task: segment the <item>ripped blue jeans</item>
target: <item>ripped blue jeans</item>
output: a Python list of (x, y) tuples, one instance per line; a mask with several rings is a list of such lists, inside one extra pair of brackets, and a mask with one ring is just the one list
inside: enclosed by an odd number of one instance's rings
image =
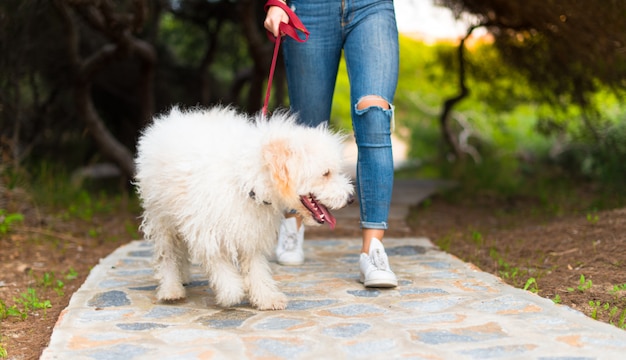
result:
[[(398, 37), (393, 0), (291, 0), (289, 4), (310, 32), (308, 42), (298, 43), (289, 38), (285, 39), (283, 50), (286, 69), (291, 110), (298, 114), (301, 122), (310, 126), (316, 126), (329, 120), (333, 95), (340, 59), (343, 51), (346, 62), (350, 85), (351, 114), (354, 133), (358, 149), (357, 170), (357, 190), (360, 206), (361, 227), (371, 229), (386, 229), (392, 192), (394, 171), (391, 142), (391, 124), (393, 120), (393, 101), (398, 79), (399, 54)], [(359, 106), (361, 99), (374, 97), (383, 100), (383, 106)]]

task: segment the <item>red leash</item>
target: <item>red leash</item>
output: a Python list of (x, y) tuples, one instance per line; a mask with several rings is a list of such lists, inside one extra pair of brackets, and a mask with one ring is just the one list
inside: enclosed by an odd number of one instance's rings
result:
[[(267, 12), (271, 6), (277, 6), (284, 10), (289, 18), (289, 23), (280, 22), (279, 26), (280, 32), (290, 37), (299, 42), (304, 42), (308, 40), (309, 32), (296, 15), (285, 3), (279, 0), (268, 0), (265, 5), (264, 10)], [(275, 43), (272, 61), (268, 81), (265, 100), (262, 110), (263, 117), (267, 115), (267, 111), (270, 95), (272, 82), (278, 55), (280, 44), (282, 40), (282, 37), (275, 37), (271, 32), (267, 31), (268, 38)], [(298, 31), (302, 32), (304, 35), (304, 39), (300, 38)]]

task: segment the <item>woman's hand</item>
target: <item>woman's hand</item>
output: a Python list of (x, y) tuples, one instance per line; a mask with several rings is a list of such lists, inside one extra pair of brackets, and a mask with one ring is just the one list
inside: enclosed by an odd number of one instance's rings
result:
[(277, 6), (271, 6), (267, 12), (266, 17), (264, 23), (264, 27), (276, 37), (281, 36), (279, 26), (281, 22), (287, 23), (289, 22), (289, 18), (287, 14), (284, 10)]

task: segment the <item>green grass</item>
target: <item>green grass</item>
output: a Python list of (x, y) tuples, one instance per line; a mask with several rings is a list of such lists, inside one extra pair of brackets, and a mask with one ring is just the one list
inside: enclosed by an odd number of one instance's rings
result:
[[(137, 214), (141, 212), (140, 203), (133, 189), (127, 185), (121, 184), (119, 180), (113, 182), (109, 180), (84, 180), (79, 187), (72, 183), (70, 173), (62, 164), (53, 164), (46, 160), (42, 160), (36, 163), (28, 164), (19, 169), (6, 169), (3, 175), (6, 180), (7, 188), (22, 188), (32, 196), (33, 207), (42, 207), (62, 221), (81, 221), (85, 223), (95, 223), (92, 227), (86, 230), (86, 236), (96, 239), (103, 237), (107, 232), (93, 220), (97, 216), (113, 215), (122, 210)], [(16, 222), (23, 221), (24, 217), (20, 214), (0, 209), (0, 234), (6, 234)], [(131, 239), (139, 238), (139, 233), (136, 225), (126, 221), (124, 228)], [(120, 240), (111, 236), (106, 236), (104, 241), (115, 241)], [(47, 236), (52, 242), (55, 236)]]
[(64, 295), (65, 281), (73, 281), (78, 277), (78, 273), (71, 267), (61, 278), (57, 278), (53, 272), (45, 272), (39, 277), (31, 271), (30, 274), (34, 281), (35, 287), (30, 287), (25, 291), (21, 293), (19, 297), (13, 297), (13, 305), (8, 305), (0, 298), (0, 319), (5, 319), (11, 317), (17, 318), (21, 320), (25, 320), (33, 313), (43, 309), (44, 317), (47, 309), (52, 307), (51, 299), (42, 299), (36, 289), (51, 289), (60, 297)]
[(570, 287), (566, 289), (570, 292), (577, 290), (581, 292), (584, 292), (592, 288), (593, 284), (591, 279), (586, 279), (584, 275), (585, 274), (581, 274), (579, 279), (579, 283), (576, 288)]
[(530, 277), (526, 282), (523, 288), (523, 290), (526, 290), (534, 293), (538, 293), (539, 291), (537, 282), (535, 278), (534, 277)]
[(496, 261), (497, 267), (497, 272), (500, 277), (504, 279), (508, 279), (514, 281), (512, 282), (516, 282), (517, 278), (520, 271), (519, 268), (508, 263), (501, 255), (496, 248), (492, 247), (489, 250), (489, 255), (492, 259)]
[(602, 316), (607, 316), (609, 323), (617, 327), (622, 329), (626, 329), (626, 308), (621, 308), (608, 302), (602, 302), (597, 300), (593, 300), (588, 302), (591, 309), (590, 317), (597, 320)]
[(599, 221), (599, 217), (597, 214), (593, 213), (587, 213), (586, 220), (591, 224), (595, 224)]
[(13, 299), (15, 304), (8, 307), (4, 301), (0, 300), (0, 318), (5, 319), (9, 317), (16, 317), (22, 320), (26, 320), (30, 314), (42, 309), (45, 317), (46, 309), (53, 307), (49, 299), (40, 299), (35, 288), (28, 288), (26, 291), (21, 293), (19, 297)]
[[(501, 254), (495, 246), (488, 247), (488, 255), (493, 261), (496, 274), (501, 278), (519, 288), (535, 293), (539, 292), (538, 282), (547, 270), (538, 270), (532, 267), (532, 264), (526, 267), (522, 267), (511, 263), (507, 260), (505, 255)], [(470, 243), (476, 249), (468, 252), (478, 254), (488, 245), (485, 238), (482, 233), (476, 230), (470, 230), (468, 239), (465, 243)], [(434, 241), (437, 246), (444, 252), (450, 252), (453, 245), (453, 236), (447, 235)], [(469, 257), (462, 259), (472, 263), (481, 263), (480, 259)]]
[(471, 233), (472, 241), (476, 246), (480, 248), (481, 247), (484, 245), (484, 240), (482, 234), (479, 232), (474, 230), (473, 229)]
[(2, 338), (0, 335), (0, 358), (4, 358), (8, 357), (8, 355), (7, 351), (4, 346), (2, 342)]
[(64, 294), (65, 281), (70, 281), (75, 279), (78, 277), (78, 273), (71, 267), (60, 279), (56, 277), (54, 272), (46, 272), (40, 277), (39, 277), (31, 271), (31, 275), (34, 279), (36, 284), (41, 287), (45, 289), (51, 289), (56, 292), (59, 296), (63, 296)]
[(626, 291), (626, 283), (622, 284), (614, 285), (611, 291), (614, 295), (615, 294), (621, 291)]
[(452, 242), (452, 236), (449, 235), (442, 238), (437, 239), (436, 238), (435, 243), (441, 250), (445, 252), (449, 252), (451, 248)]

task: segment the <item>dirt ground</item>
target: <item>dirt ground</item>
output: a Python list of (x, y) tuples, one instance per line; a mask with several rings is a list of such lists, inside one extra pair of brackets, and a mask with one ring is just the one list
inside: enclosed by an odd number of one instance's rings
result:
[[(477, 266), (484, 271), (497, 275), (511, 285), (534, 292), (557, 303), (572, 307), (595, 319), (626, 329), (626, 214), (626, 207), (602, 211), (582, 211), (564, 208), (553, 214), (552, 209), (546, 213), (545, 206), (532, 199), (519, 199), (495, 200), (489, 197), (477, 197), (451, 202), (439, 196), (417, 207), (408, 220), (415, 234), (428, 237), (443, 250)], [(584, 195), (579, 198), (578, 209), (588, 208), (589, 197)]]
[[(593, 213), (564, 211), (567, 215), (549, 215), (539, 210), (543, 207), (531, 199), (499, 200), (487, 197), (451, 201), (442, 196), (437, 196), (414, 208), (408, 220), (413, 232), (411, 236), (426, 236), (443, 249), (489, 272), (496, 274), (509, 283), (579, 310), (590, 316), (623, 328), (626, 315), (626, 247), (626, 208)], [(49, 299), (50, 307), (44, 310), (26, 310), (27, 317), (24, 321), (18, 316), (9, 316), (1, 320), (0, 343), (8, 354), (7, 359), (37, 359), (47, 344), (60, 311), (66, 307), (72, 294), (84, 281), (90, 270), (99, 260), (130, 239), (129, 228), (136, 227), (138, 214), (126, 211), (123, 207), (104, 216), (95, 216), (88, 220), (69, 220), (29, 208), (18, 209), (25, 215), (25, 220), (12, 226), (8, 233), (0, 233), (0, 298), (8, 308), (30, 288), (36, 289), (36, 299), (42, 302)]]

